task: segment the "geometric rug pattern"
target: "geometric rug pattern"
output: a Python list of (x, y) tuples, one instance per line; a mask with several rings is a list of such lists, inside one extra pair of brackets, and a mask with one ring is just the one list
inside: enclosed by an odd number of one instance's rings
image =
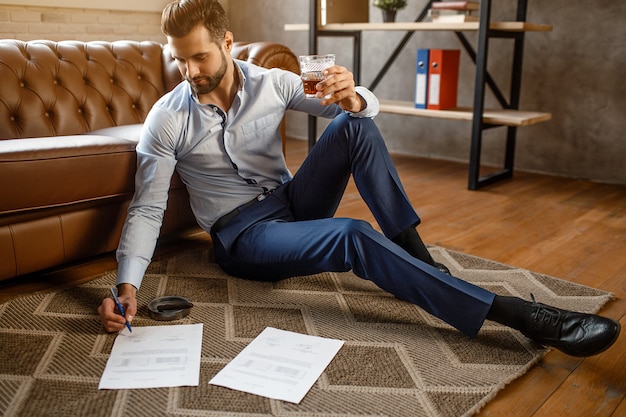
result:
[[(473, 341), (417, 307), (396, 298), (350, 273), (325, 273), (271, 283), (248, 281), (227, 276), (211, 259), (212, 249), (208, 246), (156, 259), (150, 266), (138, 295), (139, 310), (132, 326), (144, 326), (204, 323), (199, 387), (99, 391), (97, 387), (116, 335), (104, 332), (95, 310), (115, 282), (115, 271), (107, 272), (80, 286), (16, 299), (0, 305), (0, 415), (25, 417), (112, 416), (173, 416), (258, 417), (265, 416), (322, 417), (326, 416), (455, 417), (473, 415), (503, 387), (534, 365), (547, 351), (515, 331), (488, 321)], [(299, 405), (209, 385), (208, 381), (267, 326), (301, 333), (344, 340), (345, 344)], [(430, 248), (435, 259), (446, 264), (454, 275), (502, 295), (515, 295), (528, 299), (532, 293), (538, 301), (579, 311), (596, 312), (612, 297), (606, 292), (437, 247)], [(151, 321), (146, 306), (154, 297), (179, 294), (195, 304), (187, 318), (174, 322)]]

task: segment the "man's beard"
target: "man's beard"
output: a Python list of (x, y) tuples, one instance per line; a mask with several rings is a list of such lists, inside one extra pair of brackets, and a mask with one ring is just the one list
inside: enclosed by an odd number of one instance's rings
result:
[[(223, 51), (221, 49), (220, 51), (222, 59), (222, 63), (216, 74), (212, 75), (201, 75), (197, 76), (192, 79), (186, 78), (196, 95), (200, 95), (207, 94), (213, 91), (221, 82), (227, 70), (226, 58)], [(206, 82), (200, 85), (194, 84), (193, 80), (198, 81), (202, 80)]]

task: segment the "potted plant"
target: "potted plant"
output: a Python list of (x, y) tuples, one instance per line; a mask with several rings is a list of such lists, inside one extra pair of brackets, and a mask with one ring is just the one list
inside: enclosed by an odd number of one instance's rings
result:
[(398, 10), (402, 9), (407, 6), (407, 0), (374, 0), (373, 5), (381, 9), (383, 14), (383, 22), (391, 22), (395, 21), (395, 17)]

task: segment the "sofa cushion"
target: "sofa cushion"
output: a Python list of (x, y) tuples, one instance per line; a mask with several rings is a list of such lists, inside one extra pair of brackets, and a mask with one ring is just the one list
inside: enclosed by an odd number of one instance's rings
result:
[(134, 175), (136, 163), (135, 141), (108, 136), (96, 135), (81, 135), (79, 136), (60, 136), (52, 140), (45, 138), (20, 139), (0, 141), (0, 188), (5, 196), (10, 194), (11, 198), (0, 199), (0, 225), (4, 214), (18, 214), (23, 211), (31, 212), (42, 209), (95, 200), (101, 200), (122, 195), (132, 195), (134, 188)]
[(139, 140), (143, 124), (139, 123), (140, 124), (135, 124), (111, 127), (95, 130), (87, 133), (88, 135), (92, 135), (107, 136), (131, 140), (137, 143)]

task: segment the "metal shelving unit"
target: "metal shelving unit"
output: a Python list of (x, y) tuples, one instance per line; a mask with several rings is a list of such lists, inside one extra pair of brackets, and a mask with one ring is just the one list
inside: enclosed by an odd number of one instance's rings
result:
[[(513, 174), (517, 128), (549, 120), (552, 114), (548, 113), (519, 110), (523, 54), (525, 33), (531, 31), (547, 32), (552, 30), (552, 26), (526, 22), (527, 0), (518, 0), (515, 21), (505, 22), (491, 22), (491, 0), (480, 0), (479, 22), (457, 23), (441, 23), (423, 22), (433, 1), (429, 0), (413, 22), (395, 23), (361, 23), (317, 25), (318, 19), (317, 0), (310, 0), (309, 24), (285, 24), (285, 31), (309, 31), (309, 54), (317, 53), (318, 37), (353, 37), (353, 71), (357, 85), (360, 80), (362, 37), (362, 31), (402, 31), (406, 32), (369, 87), (373, 92), (415, 32), (422, 31), (453, 31), (461, 44), (476, 66), (473, 107), (448, 110), (433, 110), (415, 109), (413, 103), (387, 100), (381, 100), (381, 112), (416, 116), (472, 121), (468, 182), (468, 189), (475, 190), (498, 181), (511, 178)], [(510, 90), (507, 98), (490, 75), (487, 68), (489, 41), (494, 38), (504, 38), (513, 40), (513, 59)], [(506, 129), (506, 144), (502, 169), (486, 176), (480, 176), (483, 131), (498, 127)], [(486, 87), (491, 90), (501, 107), (500, 109), (484, 109)], [(316, 138), (316, 118), (310, 115), (308, 131), (309, 147), (314, 146)], [(478, 36), (476, 49), (471, 44), (463, 32), (477, 32)]]

